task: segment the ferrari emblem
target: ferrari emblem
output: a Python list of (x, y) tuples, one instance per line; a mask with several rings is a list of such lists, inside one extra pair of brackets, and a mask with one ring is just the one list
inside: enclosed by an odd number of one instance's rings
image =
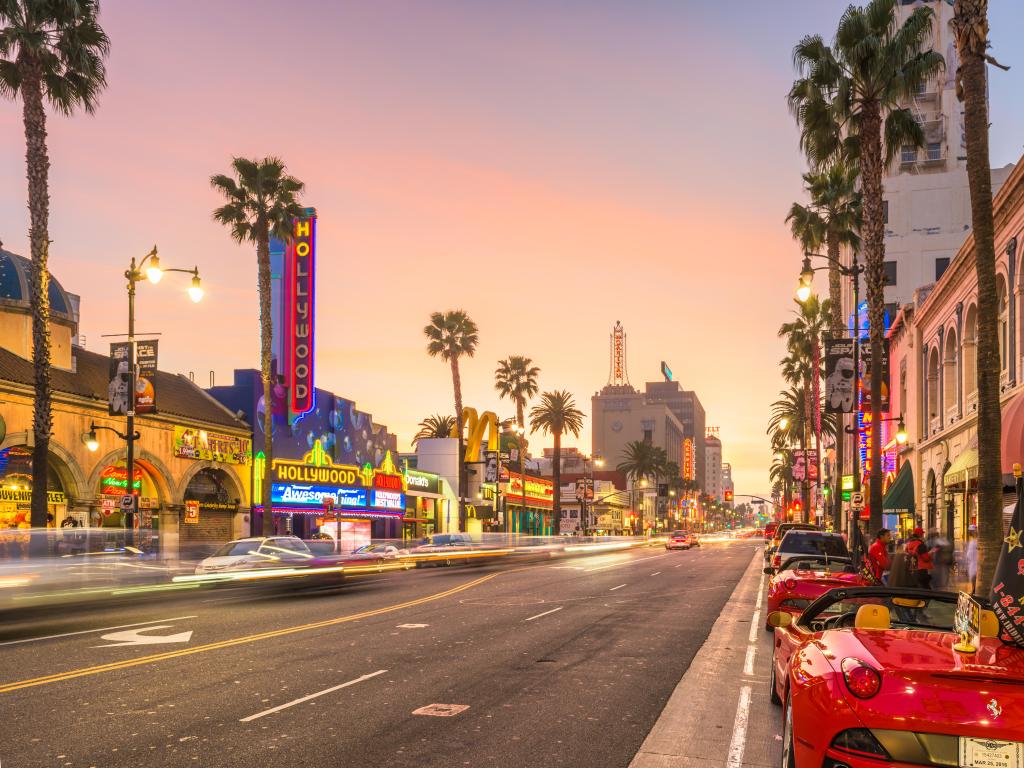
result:
[(996, 699), (992, 698), (987, 705), (987, 709), (993, 718), (993, 719), (997, 718), (1001, 715), (1003, 710), (999, 705)]
[(1008, 536), (1004, 538), (1004, 542), (1009, 545), (1008, 552), (1012, 552), (1014, 549), (1022, 546), (1020, 540), (1022, 532), (1014, 529), (1012, 525), (1010, 527), (1010, 532)]

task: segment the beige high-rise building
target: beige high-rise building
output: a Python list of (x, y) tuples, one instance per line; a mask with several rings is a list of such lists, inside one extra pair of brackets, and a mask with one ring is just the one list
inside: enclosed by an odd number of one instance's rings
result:
[(705, 479), (704, 492), (719, 502), (723, 500), (722, 453), (722, 444), (720, 439), (710, 432), (705, 438)]

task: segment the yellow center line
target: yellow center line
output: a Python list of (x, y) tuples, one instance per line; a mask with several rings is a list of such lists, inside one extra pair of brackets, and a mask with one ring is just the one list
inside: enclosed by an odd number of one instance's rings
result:
[(195, 654), (337, 625), (392, 612), (438, 600), (469, 589), (510, 571), (503, 571), (490, 574), (442, 592), (405, 602), (354, 614), (211, 643), (199, 646), (160, 653), (33, 678), (0, 685), (0, 694), (7, 693), (26, 688), (44, 685), (80, 677), (93, 675)]

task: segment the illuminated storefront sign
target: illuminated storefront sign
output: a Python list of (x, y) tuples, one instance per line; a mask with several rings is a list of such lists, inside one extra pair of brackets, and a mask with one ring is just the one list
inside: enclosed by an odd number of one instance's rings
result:
[(314, 339), (316, 216), (312, 215), (294, 220), (293, 240), (287, 245), (285, 255), (285, 305), (286, 309), (285, 366), (289, 384), (289, 409), (292, 419), (299, 419), (314, 408), (314, 362), (313, 357)]
[(696, 476), (694, 441), (690, 438), (684, 438), (682, 446), (682, 476), (684, 480), (694, 480)]
[[(127, 491), (127, 469), (123, 467), (109, 466), (102, 470), (100, 477), (100, 493), (107, 495), (124, 495)], [(142, 480), (142, 471), (135, 467), (134, 472), (133, 492), (137, 495), (141, 492)]]
[[(525, 476), (525, 495), (528, 503), (539, 503), (545, 505), (553, 504), (553, 483), (548, 480)], [(510, 481), (503, 490), (510, 503), (515, 503), (521, 499), (523, 494), (523, 476), (515, 472), (510, 472)]]
[(304, 485), (285, 483), (273, 483), (271, 493), (272, 503), (293, 506), (322, 506), (325, 497), (334, 497), (336, 507), (367, 507), (367, 490), (360, 488), (348, 488), (332, 486)]
[[(463, 427), (466, 432), (464, 462), (473, 463), (479, 461), (485, 430), (487, 434), (487, 451), (497, 451), (499, 446), (499, 429), (497, 415), (490, 411), (486, 411), (480, 414), (473, 407), (463, 407)], [(452, 437), (460, 437), (457, 425), (453, 425), (450, 435)]]
[(289, 483), (314, 484), (330, 486), (364, 485), (364, 470), (352, 465), (335, 465), (318, 439), (301, 461), (274, 459), (270, 473), (272, 482)]
[[(20, 489), (0, 488), (0, 502), (29, 504), (31, 501), (31, 489)], [(66, 504), (67, 498), (63, 492), (57, 491), (47, 491), (47, 504)]]
[(435, 494), (439, 494), (439, 476), (411, 469), (405, 471), (405, 480), (407, 489), (413, 493), (417, 492)]
[(179, 426), (175, 426), (173, 453), (176, 457), (225, 463), (248, 465), (252, 460), (252, 442), (250, 438), (234, 436), (203, 430)]
[(396, 510), (404, 512), (405, 508), (405, 497), (403, 493), (399, 492), (379, 490), (374, 490), (371, 494), (370, 506), (374, 508)]

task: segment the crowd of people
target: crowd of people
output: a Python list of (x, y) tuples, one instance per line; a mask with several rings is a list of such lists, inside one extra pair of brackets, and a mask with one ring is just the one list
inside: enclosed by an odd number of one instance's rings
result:
[(926, 536), (923, 528), (917, 527), (901, 546), (895, 546), (891, 531), (882, 528), (877, 534), (868, 551), (867, 564), (872, 576), (880, 583), (896, 587), (912, 587), (943, 590), (956, 589), (958, 585), (953, 581), (957, 577), (969, 587), (972, 594), (976, 586), (977, 566), (977, 526), (971, 525), (968, 530), (968, 537), (963, 549), (957, 556), (951, 542), (937, 530), (932, 530)]

